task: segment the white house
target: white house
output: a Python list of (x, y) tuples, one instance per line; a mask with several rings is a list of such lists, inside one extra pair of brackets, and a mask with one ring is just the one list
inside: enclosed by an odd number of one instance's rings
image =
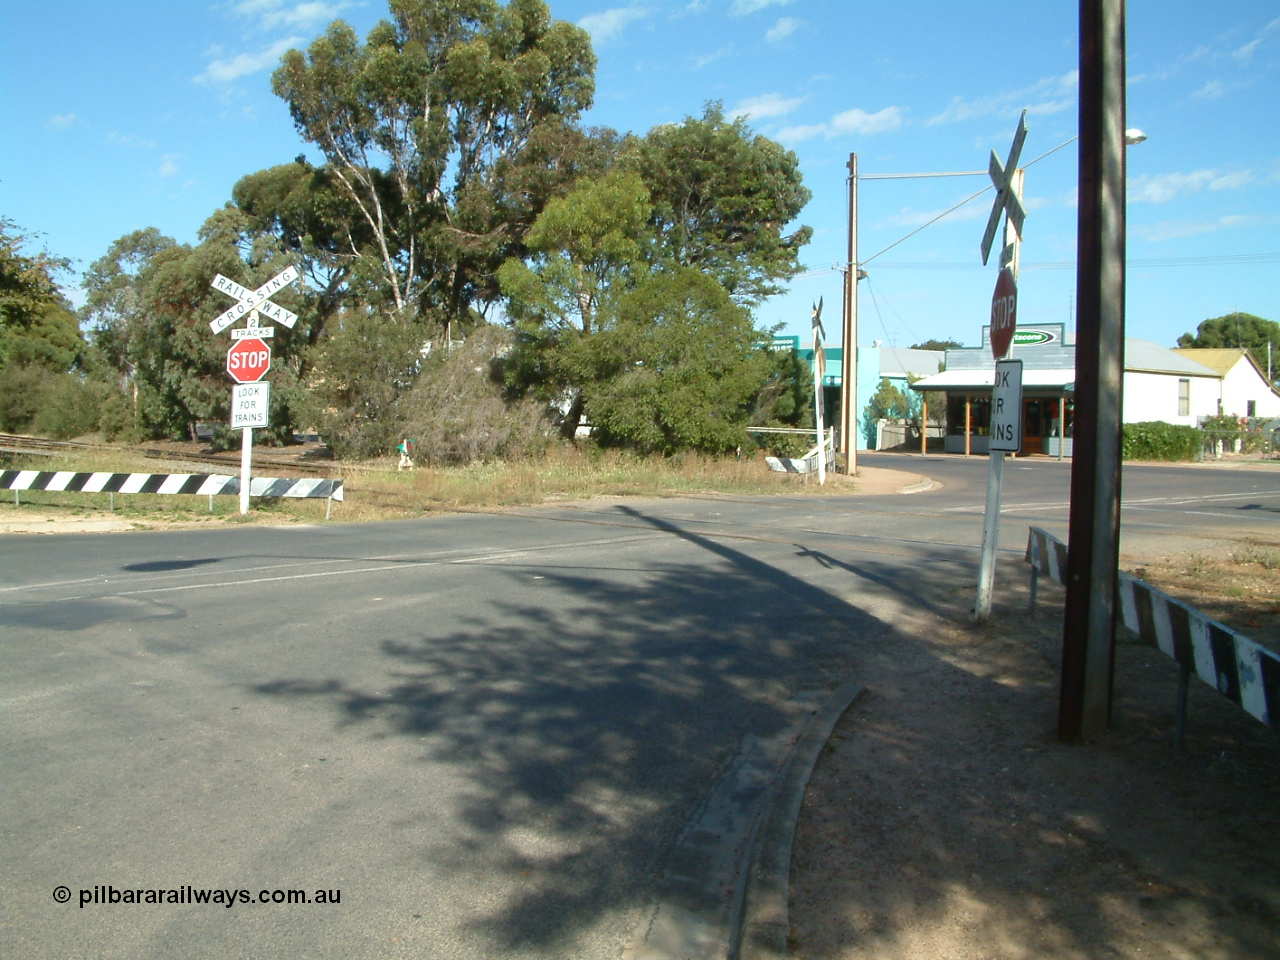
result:
[(1236, 417), (1280, 418), (1280, 392), (1269, 382), (1265, 373), (1247, 350), (1239, 348), (1178, 348), (1174, 352), (1216, 371), (1220, 376), (1218, 406), (1213, 412)]
[[(1122, 421), (1126, 422), (1161, 421), (1195, 427), (1201, 418), (1217, 414), (1223, 394), (1224, 374), (1194, 359), (1145, 340), (1125, 338)], [(1023, 452), (1070, 456), (1075, 392), (1075, 335), (1062, 324), (1019, 325), (1011, 356), (1023, 360)], [(946, 393), (947, 427), (944, 450), (956, 453), (986, 453), (994, 364), (989, 342), (989, 327), (983, 327), (982, 347), (947, 350), (945, 372), (912, 383), (913, 390)]]

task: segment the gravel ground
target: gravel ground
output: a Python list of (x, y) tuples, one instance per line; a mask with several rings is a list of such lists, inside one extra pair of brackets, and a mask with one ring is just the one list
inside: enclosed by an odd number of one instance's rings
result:
[[(972, 589), (952, 585), (901, 609), (896, 631), (856, 665), (869, 691), (838, 725), (810, 783), (798, 829), (792, 864), (792, 953), (805, 958), (912, 960), (986, 958), (1280, 958), (1280, 737), (1212, 689), (1192, 679), (1186, 750), (1173, 749), (1177, 666), (1154, 649), (1122, 640), (1117, 651), (1113, 726), (1085, 745), (1063, 745), (1056, 738), (1063, 590), (1042, 585), (1038, 612), (1027, 614), (1027, 578), (1003, 574), (994, 618), (982, 628), (971, 624)], [(1142, 558), (1149, 568), (1186, 566), (1173, 558)]]

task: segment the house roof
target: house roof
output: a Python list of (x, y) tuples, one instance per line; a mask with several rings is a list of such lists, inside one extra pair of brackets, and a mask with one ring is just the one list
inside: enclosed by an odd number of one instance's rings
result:
[(1165, 373), (1195, 376), (1203, 376), (1221, 379), (1223, 372), (1181, 354), (1181, 352), (1169, 349), (1147, 340), (1126, 337), (1125, 345), (1124, 369), (1127, 371)]
[(936, 374), (940, 364), (945, 360), (945, 352), (941, 351), (886, 347), (881, 346), (879, 360), (881, 376), (905, 378), (909, 376), (918, 377)]
[(1241, 348), (1174, 348), (1173, 352), (1199, 363), (1209, 367), (1225, 377), (1247, 352)]

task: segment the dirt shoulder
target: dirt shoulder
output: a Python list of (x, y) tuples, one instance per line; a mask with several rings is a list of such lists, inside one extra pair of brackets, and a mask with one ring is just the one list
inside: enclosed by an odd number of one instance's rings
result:
[[(134, 508), (117, 514), (101, 509), (89, 509), (76, 505), (46, 506), (0, 502), (0, 533), (31, 533), (44, 534), (186, 529), (212, 526), (253, 524), (292, 525), (319, 521), (324, 512), (322, 502), (315, 517), (301, 516), (274, 510), (253, 509), (245, 516), (226, 510), (207, 514), (198, 509), (141, 511)], [(919, 492), (937, 485), (924, 475), (892, 469), (863, 467), (854, 479), (838, 473), (828, 474), (829, 493), (875, 496)], [(795, 481), (779, 491), (791, 495), (810, 493), (819, 495), (815, 480), (807, 486)], [(362, 494), (358, 481), (348, 484), (348, 502), (359, 505)], [(421, 516), (424, 510), (405, 501), (405, 515)], [(554, 496), (543, 501), (544, 505), (566, 506), (571, 502)], [(339, 521), (345, 520), (350, 508), (336, 507), (333, 517)], [(370, 495), (384, 504), (388, 495), (384, 490), (373, 490)], [(432, 512), (450, 512), (449, 504), (432, 503)], [(503, 506), (464, 509), (500, 512)], [(188, 445), (170, 444), (177, 453)], [(690, 491), (677, 491), (673, 495), (688, 495)], [(371, 519), (357, 514), (355, 519)], [(174, 470), (185, 469), (180, 463)], [(598, 502), (598, 497), (586, 502)], [(617, 497), (621, 502), (629, 498)]]
[[(1042, 587), (1039, 611), (1029, 616), (1026, 572), (1011, 564), (1003, 570), (992, 623), (971, 626), (972, 584), (940, 583), (933, 594), (900, 602), (895, 631), (853, 665), (868, 692), (838, 725), (810, 783), (797, 833), (792, 864), (792, 954), (812, 960), (967, 960), (971, 958), (1273, 958), (1280, 950), (1280, 737), (1200, 681), (1192, 679), (1186, 751), (1173, 749), (1177, 666), (1153, 648), (1123, 641), (1117, 651), (1113, 728), (1086, 746), (1062, 745), (1055, 736), (1063, 611), (1061, 587)], [(1166, 559), (1174, 573), (1209, 561)]]

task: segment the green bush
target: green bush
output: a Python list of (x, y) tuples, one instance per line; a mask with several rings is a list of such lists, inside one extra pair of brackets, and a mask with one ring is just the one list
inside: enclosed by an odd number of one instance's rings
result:
[(29, 432), (40, 405), (40, 396), (47, 379), (54, 375), (47, 370), (37, 366), (6, 365), (0, 368), (0, 430), (7, 432)]
[(1203, 431), (1194, 427), (1152, 421), (1147, 422), (1123, 424), (1122, 439), (1122, 455), (1124, 460), (1193, 461), (1199, 457), (1204, 441)]
[(70, 439), (91, 433), (97, 430), (100, 406), (107, 392), (105, 384), (84, 380), (73, 374), (52, 375), (46, 383), (40, 397), (40, 405), (33, 422), (34, 432), (61, 440)]

